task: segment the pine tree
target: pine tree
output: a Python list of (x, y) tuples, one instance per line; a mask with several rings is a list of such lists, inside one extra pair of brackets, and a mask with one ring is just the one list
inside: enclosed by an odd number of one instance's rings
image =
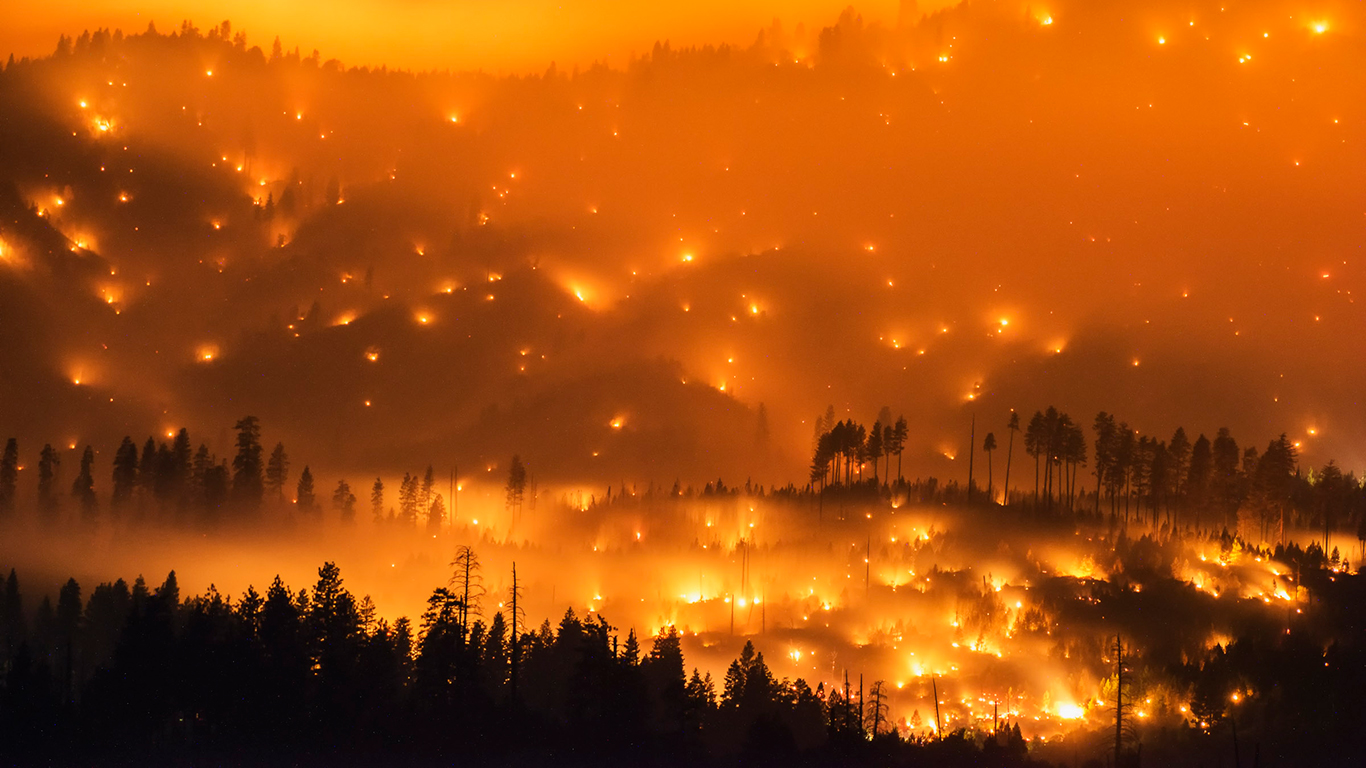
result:
[(0, 457), (0, 517), (7, 516), (13, 512), (14, 508), (18, 476), (18, 453), (17, 442), (15, 438), (8, 438), (3, 453)]
[(314, 515), (317, 511), (313, 477), (307, 464), (300, 475), (296, 490), (296, 504), (300, 514), (309, 515)]
[(1228, 428), (1219, 428), (1211, 447), (1212, 455), (1211, 489), (1214, 503), (1220, 512), (1222, 524), (1226, 526), (1228, 522), (1228, 515), (1235, 510), (1241, 501), (1240, 484), (1238, 470), (1239, 448)]
[(40, 459), (38, 467), (38, 506), (43, 513), (49, 515), (55, 514), (59, 505), (56, 489), (57, 474), (60, 464), (60, 457), (50, 444), (45, 444), (40, 454)]
[(138, 466), (137, 483), (137, 489), (139, 498), (144, 505), (153, 497), (157, 483), (159, 471), (159, 463), (157, 459), (157, 446), (153, 437), (149, 436), (144, 443)]
[(430, 508), (435, 486), (434, 468), (430, 464), (426, 469), (422, 479), (421, 486), (417, 501), (419, 509), (425, 513)]
[(375, 523), (381, 522), (384, 517), (384, 486), (381, 478), (376, 478), (372, 486), (370, 499), (372, 514), (372, 518)]
[(416, 521), (418, 501), (418, 478), (407, 473), (406, 472), (400, 486), (399, 495), (400, 520), (406, 524), (415, 525)]
[(277, 502), (283, 501), (283, 489), (287, 483), (289, 460), (282, 443), (277, 443), (270, 456), (265, 472), (265, 488), (273, 494)]
[(446, 514), (446, 510), (444, 500), (442, 495), (438, 493), (433, 495), (432, 500), (427, 510), (427, 527), (430, 532), (437, 532), (444, 526)]
[(138, 484), (138, 448), (130, 437), (124, 437), (123, 443), (119, 443), (119, 449), (113, 455), (113, 490), (111, 498), (111, 507), (116, 508), (122, 507), (133, 500), (133, 493)]
[(236, 446), (237, 452), (232, 461), (232, 499), (246, 510), (254, 510), (259, 508), (264, 492), (263, 470), (259, 420), (253, 416), (246, 416), (237, 422), (234, 427), (237, 431)]
[(343, 523), (354, 523), (356, 497), (351, 491), (350, 487), (346, 480), (342, 479), (335, 490), (332, 499), (333, 509), (339, 513), (340, 518)]
[(1019, 414), (1012, 410), (1010, 417), (1008, 421), (1007, 428), (1010, 433), (1008, 440), (1007, 464), (1003, 490), (1003, 504), (1009, 504), (1009, 481), (1013, 455), (1013, 441), (1016, 435), (1020, 430), (1020, 423)]
[(884, 450), (882, 422), (876, 421), (867, 434), (865, 456), (873, 462), (874, 474), (874, 480), (878, 480), (878, 466)]
[(185, 503), (192, 470), (192, 452), (189, 433), (187, 429), (181, 428), (176, 434), (171, 445), (166, 473), (167, 487), (166, 497), (175, 500), (181, 505)]
[(87, 444), (81, 458), (79, 474), (73, 482), (72, 489), (72, 495), (78, 502), (85, 517), (90, 518), (96, 514), (97, 504), (92, 470), (94, 461), (94, 453), (92, 447)]
[(908, 437), (908, 424), (904, 416), (899, 416), (897, 419), (893, 428), (893, 441), (892, 446), (897, 457), (898, 463), (898, 472), (897, 477), (898, 485), (903, 484), (902, 463), (902, 457)]
[(510, 465), (507, 483), (505, 488), (506, 494), (505, 507), (515, 513), (521, 510), (527, 475), (524, 467), (518, 455), (514, 455)]
[(988, 458), (988, 476), (987, 495), (989, 503), (994, 503), (993, 486), (993, 466), (992, 455), (997, 446), (994, 433), (988, 432), (984, 440), (983, 449)]

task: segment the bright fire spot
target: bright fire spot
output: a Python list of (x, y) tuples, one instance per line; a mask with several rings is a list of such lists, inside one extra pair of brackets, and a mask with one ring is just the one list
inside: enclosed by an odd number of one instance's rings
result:
[(201, 362), (210, 362), (216, 359), (219, 354), (219, 348), (215, 345), (201, 345), (196, 352), (196, 359)]
[(623, 417), (617, 417), (610, 422), (610, 426), (614, 429), (618, 429), (622, 428), (624, 421)]
[(1059, 718), (1071, 720), (1078, 719), (1084, 716), (1085, 712), (1083, 708), (1075, 704), (1069, 703), (1062, 703), (1057, 706), (1057, 714)]
[(1330, 26), (1325, 22), (1315, 22), (1312, 26), (1313, 31), (1318, 34), (1322, 34), (1326, 32)]

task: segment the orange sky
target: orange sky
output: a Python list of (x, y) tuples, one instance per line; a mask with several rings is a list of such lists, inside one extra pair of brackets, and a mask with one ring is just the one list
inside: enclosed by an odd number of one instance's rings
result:
[[(510, 0), (494, 3), (465, 0), (354, 0), (271, 2), (260, 0), (218, 0), (207, 2), (105, 0), (61, 0), (12, 8), (0, 30), (0, 56), (41, 56), (51, 52), (59, 35), (100, 27), (121, 28), (126, 32), (142, 31), (150, 20), (166, 32), (187, 18), (202, 29), (226, 19), (248, 34), (250, 43), (267, 48), (277, 34), (288, 48), (319, 49), (325, 58), (337, 58), (348, 64), (416, 68), (486, 69), (493, 71), (538, 71), (554, 61), (563, 66), (619, 59), (648, 50), (656, 40), (670, 40), (676, 45), (732, 43), (751, 44), (758, 29), (768, 26), (776, 17), (788, 26), (830, 24), (847, 3), (836, 0), (766, 0), (742, 3), (702, 0), (641, 3), (631, 0)], [(865, 20), (895, 24), (899, 0), (866, 0), (856, 5)], [(921, 11), (945, 2), (920, 3)]]

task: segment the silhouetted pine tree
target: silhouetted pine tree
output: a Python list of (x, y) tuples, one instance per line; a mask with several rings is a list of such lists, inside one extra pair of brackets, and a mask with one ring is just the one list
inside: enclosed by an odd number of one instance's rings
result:
[(264, 492), (262, 452), (259, 420), (253, 416), (245, 416), (233, 426), (237, 430), (236, 453), (232, 462), (232, 478), (231, 491), (233, 501), (245, 510), (253, 511), (259, 508)]
[(93, 472), (94, 452), (91, 446), (87, 445), (82, 454), (79, 472), (72, 485), (72, 495), (80, 506), (83, 515), (87, 520), (94, 517), (97, 511), (97, 501), (94, 486)]
[(0, 457), (0, 517), (11, 515), (14, 510), (18, 476), (18, 454), (17, 441), (13, 438), (8, 438), (3, 453)]

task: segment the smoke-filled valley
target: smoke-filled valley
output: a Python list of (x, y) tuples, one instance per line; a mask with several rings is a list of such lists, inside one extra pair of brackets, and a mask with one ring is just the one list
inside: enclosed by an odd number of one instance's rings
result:
[(531, 762), (1095, 765), (1347, 762), (1366, 640), (1357, 613), (1366, 536), (1356, 285), (1362, 236), (1362, 8), (1333, 1), (1309, 11), (1273, 3), (1176, 5), (1132, 0), (1118, 4), (967, 2), (927, 13), (906, 2), (893, 22), (831, 7), (826, 27), (771, 23), (740, 44), (673, 45), (585, 64), (419, 70), (347, 65), (296, 41), (222, 24), (87, 30), (0, 69), (0, 441), (0, 576), (10, 576), (0, 607), (0, 761), (245, 763)]

